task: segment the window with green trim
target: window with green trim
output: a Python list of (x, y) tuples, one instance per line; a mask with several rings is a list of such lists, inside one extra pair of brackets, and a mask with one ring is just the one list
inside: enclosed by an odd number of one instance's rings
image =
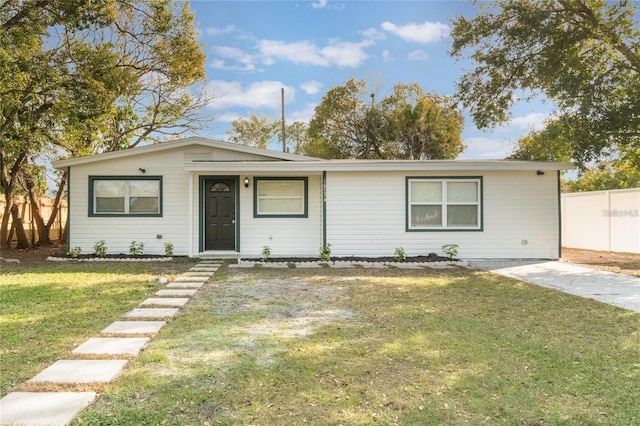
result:
[(306, 177), (296, 178), (282, 178), (256, 177), (254, 180), (254, 217), (307, 217), (308, 195), (308, 180)]
[(89, 181), (90, 194), (89, 201), (89, 216), (119, 216), (123, 215), (136, 216), (162, 216), (162, 177), (158, 176), (140, 177), (102, 177), (90, 176)]
[(481, 178), (407, 178), (407, 230), (481, 230), (481, 193), (482, 183)]

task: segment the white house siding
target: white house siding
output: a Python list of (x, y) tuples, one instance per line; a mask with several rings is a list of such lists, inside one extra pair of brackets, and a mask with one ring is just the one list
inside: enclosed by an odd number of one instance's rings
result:
[[(475, 171), (471, 172), (374, 172), (331, 172), (327, 174), (327, 242), (332, 245), (332, 256), (392, 256), (396, 247), (403, 247), (408, 256), (440, 252), (443, 244), (454, 243), (459, 245), (459, 256), (465, 258), (557, 258), (559, 249), (558, 231), (559, 227), (558, 208), (557, 175), (553, 172), (547, 172), (541, 176), (534, 171), (520, 171), (484, 172)], [(456, 231), (406, 232), (406, 176), (442, 177), (455, 176), (483, 176), (483, 231), (465, 232)]]
[[(209, 150), (211, 158), (228, 159), (228, 152), (221, 150), (213, 150), (200, 147), (195, 149), (179, 149), (155, 152), (72, 166), (70, 177), (70, 219), (69, 248), (81, 247), (83, 253), (92, 253), (94, 244), (98, 241), (104, 239), (109, 253), (128, 253), (131, 242), (136, 241), (144, 243), (144, 254), (165, 254), (164, 243), (173, 243), (175, 255), (189, 255), (189, 241), (194, 243), (192, 254), (198, 254), (198, 207), (194, 206), (194, 214), (193, 229), (189, 228), (188, 212), (189, 198), (188, 188), (190, 176), (184, 169), (183, 159), (189, 159), (195, 155), (201, 159)], [(89, 176), (163, 176), (163, 217), (88, 217), (89, 192), (88, 183)], [(258, 160), (266, 158), (242, 153), (234, 153), (234, 160)], [(195, 176), (193, 201), (199, 202), (198, 192), (198, 180)], [(145, 169), (146, 173), (140, 173), (139, 168)], [(189, 239), (189, 232), (193, 233)]]
[(260, 174), (259, 177), (275, 177), (279, 176), (294, 177), (308, 177), (308, 218), (254, 218), (253, 207), (253, 190), (253, 175), (249, 175), (250, 187), (245, 189), (242, 182), (246, 175), (241, 175), (240, 194), (240, 246), (242, 257), (247, 258), (260, 257), (264, 246), (270, 246), (272, 257), (290, 257), (294, 256), (317, 257), (322, 243), (322, 227), (321, 176), (317, 174), (313, 175), (296, 173), (292, 174)]

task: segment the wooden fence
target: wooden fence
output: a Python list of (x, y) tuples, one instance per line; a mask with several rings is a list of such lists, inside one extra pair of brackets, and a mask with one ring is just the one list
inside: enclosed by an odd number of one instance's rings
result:
[[(37, 225), (33, 217), (33, 213), (32, 206), (27, 196), (16, 196), (15, 201), (18, 207), (18, 211), (23, 223), (24, 230), (30, 243), (34, 245), (38, 242), (38, 236)], [(67, 204), (66, 200), (62, 200), (60, 210), (57, 215), (55, 220), (50, 229), (50, 240), (55, 241), (62, 239), (62, 234), (66, 226), (67, 218)], [(53, 210), (54, 199), (50, 198), (40, 198), (41, 208), (41, 213), (46, 224)], [(0, 221), (3, 217), (6, 202), (4, 194), (0, 194)], [(9, 230), (12, 230), (12, 218), (10, 214), (9, 219)], [(14, 232), (12, 244), (18, 241)]]

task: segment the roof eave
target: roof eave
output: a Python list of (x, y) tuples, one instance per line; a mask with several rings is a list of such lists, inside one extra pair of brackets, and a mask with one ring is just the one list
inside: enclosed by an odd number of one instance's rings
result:
[(282, 162), (266, 161), (211, 162), (195, 161), (184, 161), (185, 170), (193, 173), (214, 171), (221, 172), (298, 172), (345, 171), (416, 171), (506, 171), (547, 171), (570, 170), (575, 168), (571, 163), (556, 163), (502, 160), (435, 160), (431, 161), (405, 160), (380, 160), (376, 161), (358, 160), (318, 160), (316, 161), (304, 161), (288, 162), (285, 166)]
[(80, 165), (138, 155), (142, 155), (151, 152), (157, 152), (189, 146), (200, 146), (212, 148), (216, 148), (243, 153), (256, 155), (273, 158), (274, 160), (287, 161), (313, 161), (318, 160), (313, 157), (303, 156), (251, 147), (243, 145), (197, 137), (188, 137), (183, 139), (117, 151), (109, 152), (93, 155), (52, 161), (52, 166), (57, 169), (63, 169), (70, 166)]

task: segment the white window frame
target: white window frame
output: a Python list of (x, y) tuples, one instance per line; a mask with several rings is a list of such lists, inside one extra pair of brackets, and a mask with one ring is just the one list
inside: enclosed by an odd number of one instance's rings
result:
[[(474, 176), (472, 177), (407, 177), (406, 190), (406, 229), (408, 232), (417, 231), (483, 231), (483, 202), (482, 198), (483, 190), (483, 184), (482, 177)], [(477, 224), (472, 226), (456, 225), (452, 226), (448, 226), (448, 207), (457, 205), (462, 206), (476, 206), (477, 210)], [(451, 202), (447, 200), (447, 186), (449, 182), (454, 183), (472, 182), (476, 183), (477, 195), (475, 202), (466, 201), (462, 202)], [(441, 192), (442, 196), (440, 201), (421, 202), (412, 200), (412, 184), (415, 182), (439, 182), (441, 185)], [(412, 207), (421, 205), (430, 206), (441, 206), (441, 223), (438, 225), (414, 225), (412, 222)]]

